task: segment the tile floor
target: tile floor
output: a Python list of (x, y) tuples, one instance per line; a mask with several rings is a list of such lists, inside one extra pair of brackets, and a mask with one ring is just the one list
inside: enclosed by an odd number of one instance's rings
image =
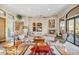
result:
[[(64, 43), (65, 46), (71, 54), (71, 55), (79, 55), (79, 47), (76, 46), (68, 42)], [(61, 55), (54, 45), (56, 45), (56, 43), (52, 42), (49, 41), (48, 43), (52, 49), (53, 48), (55, 50), (53, 51), (56, 55)], [(24, 55), (28, 55), (31, 51), (30, 51), (31, 47), (33, 47), (33, 45), (31, 43), (30, 45), (24, 54)], [(4, 48), (2, 48), (2, 46), (3, 44), (0, 44), (0, 55), (4, 55), (5, 53), (3, 52), (4, 51)], [(48, 37), (47, 39), (49, 39)], [(32, 43), (32, 42), (31, 42)]]

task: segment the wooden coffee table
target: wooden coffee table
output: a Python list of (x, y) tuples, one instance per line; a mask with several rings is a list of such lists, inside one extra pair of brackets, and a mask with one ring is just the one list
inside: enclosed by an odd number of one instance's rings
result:
[(44, 42), (44, 38), (40, 36), (35, 36), (34, 39), (34, 43)]

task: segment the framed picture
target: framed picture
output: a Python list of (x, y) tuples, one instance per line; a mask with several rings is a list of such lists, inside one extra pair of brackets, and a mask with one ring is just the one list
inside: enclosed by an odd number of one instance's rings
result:
[(50, 19), (49, 22), (49, 28), (55, 28), (55, 19)]

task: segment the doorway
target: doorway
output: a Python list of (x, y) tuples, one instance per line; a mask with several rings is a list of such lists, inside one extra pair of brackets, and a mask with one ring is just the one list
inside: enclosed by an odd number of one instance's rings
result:
[(24, 22), (17, 22), (16, 20), (15, 25), (15, 31), (22, 31), (23, 30)]
[(5, 25), (6, 23), (5, 18), (1, 18), (0, 16), (0, 42), (6, 41), (5, 40), (6, 36), (4, 35), (6, 34), (5, 30), (6, 26)]

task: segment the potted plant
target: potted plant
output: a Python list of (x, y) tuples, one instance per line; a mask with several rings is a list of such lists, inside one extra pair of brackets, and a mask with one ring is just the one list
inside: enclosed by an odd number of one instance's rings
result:
[(57, 41), (58, 39), (60, 43), (64, 43), (64, 41), (63, 37), (57, 34), (56, 37)]
[(18, 14), (17, 16), (16, 16), (18, 20), (21, 20), (22, 18), (22, 16)]

